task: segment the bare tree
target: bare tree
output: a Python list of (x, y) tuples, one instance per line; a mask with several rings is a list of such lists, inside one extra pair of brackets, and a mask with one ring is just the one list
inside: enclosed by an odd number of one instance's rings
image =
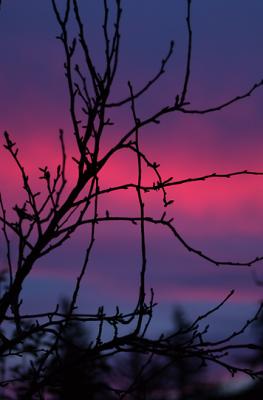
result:
[[(166, 209), (174, 201), (167, 196), (167, 188), (194, 182), (233, 178), (239, 175), (254, 175), (263, 176), (263, 172), (243, 170), (226, 173), (209, 173), (205, 175), (179, 180), (163, 178), (157, 162), (151, 160), (141, 147), (140, 140), (144, 128), (161, 122), (169, 113), (206, 114), (219, 111), (247, 98), (263, 85), (263, 81), (256, 83), (245, 92), (220, 104), (202, 109), (192, 108), (187, 99), (190, 81), (192, 48), (191, 0), (186, 0), (186, 24), (188, 39), (184, 78), (179, 92), (174, 94), (174, 103), (165, 105), (141, 120), (137, 104), (138, 99), (142, 99), (161, 78), (174, 51), (174, 41), (170, 43), (167, 53), (161, 62), (159, 70), (139, 90), (135, 90), (132, 82), (128, 81), (126, 97), (112, 102), (110, 96), (115, 86), (120, 52), (122, 9), (122, 0), (103, 1), (104, 20), (103, 25), (104, 48), (100, 50), (105, 54), (103, 69), (99, 69), (91, 53), (89, 39), (86, 35), (78, 0), (65, 0), (62, 8), (57, 0), (50, 0), (60, 32), (58, 38), (64, 50), (65, 58), (64, 68), (69, 99), (69, 111), (72, 124), (72, 131), (79, 154), (74, 159), (76, 165), (77, 177), (71, 187), (67, 181), (67, 152), (65, 146), (63, 129), (59, 132), (62, 160), (53, 177), (47, 165), (39, 168), (43, 186), (34, 188), (20, 158), (16, 144), (8, 132), (4, 133), (5, 147), (14, 161), (20, 173), (25, 197), (23, 203), (13, 205), (14, 217), (10, 217), (2, 195), (0, 199), (2, 231), (6, 246), (7, 271), (5, 285), (0, 301), (0, 353), (3, 360), (23, 359), (32, 370), (30, 398), (44, 399), (50, 362), (57, 353), (68, 327), (75, 322), (97, 326), (96, 339), (81, 351), (88, 353), (93, 362), (125, 352), (142, 353), (150, 358), (154, 355), (167, 356), (174, 360), (193, 357), (203, 362), (213, 362), (227, 369), (233, 375), (240, 370), (252, 377), (262, 375), (261, 371), (241, 367), (232, 362), (228, 355), (232, 351), (247, 349), (253, 351), (259, 347), (253, 343), (234, 342), (257, 317), (260, 310), (236, 332), (214, 341), (206, 339), (207, 329), (200, 328), (200, 323), (226, 303), (234, 292), (229, 293), (221, 303), (178, 331), (152, 339), (146, 335), (152, 319), (155, 305), (153, 289), (146, 294), (147, 249), (145, 227), (152, 224), (165, 227), (185, 249), (217, 266), (251, 266), (262, 260), (263, 256), (243, 261), (219, 260), (191, 246), (179, 232), (173, 220), (166, 216)], [(80, 288), (93, 250), (98, 224), (107, 224), (129, 222), (140, 232), (140, 243), (141, 259), (137, 301), (130, 313), (123, 313), (119, 307), (112, 316), (105, 313), (102, 306), (92, 314), (78, 314), (78, 300)], [(21, 313), (22, 289), (37, 261), (65, 244), (84, 225), (90, 226), (89, 243), (66, 311), (58, 306), (44, 313), (28, 314)], [(124, 151), (133, 154), (137, 161), (136, 180), (127, 183), (100, 189), (100, 173), (106, 169), (113, 156)], [(105, 216), (99, 213), (99, 202), (106, 195), (132, 190), (137, 196), (138, 212), (134, 216), (112, 215), (107, 211)], [(114, 123), (114, 110), (124, 108), (129, 107), (132, 119), (130, 130), (121, 134), (119, 139), (103, 156), (100, 151), (104, 142), (106, 129)], [(163, 203), (159, 218), (148, 215), (145, 209), (145, 192), (161, 194)], [(6, 371), (1, 384), (11, 387), (24, 378)], [(125, 398), (127, 389), (110, 383), (107, 390), (118, 398)], [(145, 185), (142, 174), (145, 167), (150, 168), (156, 177), (153, 185)], [(71, 21), (75, 22), (76, 32), (72, 33)], [(186, 340), (175, 340), (185, 334)], [(17, 238), (11, 244), (11, 235)], [(126, 333), (122, 334), (122, 327), (126, 328)]]

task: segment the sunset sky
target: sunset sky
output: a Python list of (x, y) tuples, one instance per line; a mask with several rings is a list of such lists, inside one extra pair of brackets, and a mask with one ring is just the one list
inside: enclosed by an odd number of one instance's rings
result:
[[(70, 157), (76, 155), (68, 110), (68, 100), (63, 68), (63, 52), (61, 43), (56, 39), (59, 29), (51, 8), (51, 1), (4, 1), (0, 15), (0, 132), (7, 130), (20, 149), (20, 156), (36, 188), (40, 186), (38, 168), (49, 164), (53, 169), (60, 161), (58, 133), (60, 128), (64, 130), (68, 156), (67, 176), (70, 184), (75, 175), (75, 167)], [(242, 170), (263, 171), (263, 121), (262, 112), (263, 88), (258, 88), (251, 97), (232, 105), (227, 109), (213, 114), (201, 115), (175, 114), (163, 117), (159, 125), (149, 126), (141, 132), (141, 141), (144, 151), (151, 160), (160, 163), (160, 171), (164, 178), (185, 179), (215, 172), (224, 173)], [(188, 95), (189, 109), (202, 109), (215, 106), (247, 91), (263, 78), (262, 34), (263, 2), (259, 0), (194, 0), (192, 10), (193, 49), (190, 84)], [(166, 210), (179, 232), (190, 245), (219, 260), (246, 261), (263, 254), (263, 176), (240, 176), (229, 179), (218, 179), (172, 187), (168, 190), (169, 198), (175, 202)], [(254, 311), (263, 294), (263, 288), (256, 286), (250, 270), (245, 267), (217, 267), (188, 252), (164, 227), (147, 226), (147, 246), (148, 252), (147, 287), (155, 288), (155, 300), (159, 303), (152, 329), (159, 331), (168, 328), (173, 306), (184, 306), (190, 318), (195, 316), (221, 301), (231, 289), (237, 290), (231, 301), (217, 317), (229, 328), (240, 324)], [(175, 51), (166, 69), (166, 74), (137, 104), (138, 116), (142, 118), (173, 102), (182, 87), (186, 57), (186, 2), (182, 0), (127, 0), (123, 2), (122, 40), (118, 73), (110, 101), (120, 100), (128, 94), (128, 79), (137, 90), (159, 70), (162, 58), (167, 54), (170, 40), (175, 40)], [(96, 243), (88, 273), (81, 292), (80, 307), (89, 313), (104, 303), (111, 312), (117, 304), (127, 311), (136, 303), (140, 263), (139, 256), (139, 228), (127, 223), (110, 224), (99, 224)], [(43, 311), (57, 303), (61, 297), (70, 293), (84, 255), (89, 231), (85, 228), (73, 237), (71, 243), (38, 262), (24, 287), (24, 308)], [(21, 184), (14, 163), (2, 146), (0, 152), (0, 190), (12, 216), (12, 206), (23, 203)], [(80, 1), (82, 11), (85, 16), (91, 49), (99, 69), (103, 55), (101, 30), (102, 20), (102, 0), (88, 2)], [(106, 170), (101, 172), (101, 187), (135, 181), (136, 158), (128, 153), (113, 158)], [(100, 203), (101, 216), (108, 209), (112, 215), (138, 215), (138, 206), (134, 192), (108, 196)], [(102, 147), (102, 154), (128, 130), (132, 123), (131, 113), (128, 107), (113, 112), (115, 124), (105, 134)], [(163, 212), (160, 192), (153, 192), (144, 196), (147, 215), (161, 216)], [(144, 178), (151, 185), (155, 178), (146, 170)], [(263, 278), (263, 262), (257, 265), (258, 276)], [(1, 250), (1, 264), (5, 262)], [(215, 329), (223, 329), (219, 322)]]

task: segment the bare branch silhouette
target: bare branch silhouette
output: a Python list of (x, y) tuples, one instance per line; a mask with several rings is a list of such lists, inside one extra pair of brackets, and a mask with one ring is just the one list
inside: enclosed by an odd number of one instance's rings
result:
[[(24, 366), (17, 366), (14, 375), (10, 367), (0, 383), (23, 392), (26, 386), (26, 399), (44, 399), (50, 388), (57, 393), (65, 393), (64, 378), (70, 369), (107, 363), (113, 356), (129, 353), (146, 356), (146, 361), (139, 370), (133, 383), (121, 389), (113, 384), (103, 383), (103, 388), (116, 398), (123, 398), (137, 389), (136, 385), (155, 356), (172, 359), (174, 364), (179, 360), (196, 358), (201, 363), (212, 362), (221, 366), (234, 375), (240, 371), (253, 378), (262, 376), (263, 371), (241, 366), (232, 361), (231, 354), (238, 350), (258, 351), (262, 348), (257, 343), (236, 341), (258, 317), (262, 307), (238, 330), (218, 340), (206, 340), (208, 330), (199, 324), (223, 307), (234, 293), (230, 292), (221, 303), (199, 316), (194, 321), (157, 338), (147, 337), (156, 305), (153, 288), (147, 291), (148, 255), (146, 225), (150, 224), (167, 230), (184, 249), (217, 266), (251, 267), (263, 260), (263, 254), (255, 256), (248, 260), (221, 260), (196, 248), (181, 234), (172, 218), (167, 216), (167, 209), (174, 201), (167, 196), (167, 188), (203, 181), (207, 184), (214, 179), (233, 179), (238, 176), (256, 176), (261, 179), (263, 171), (246, 170), (208, 173), (204, 175), (177, 180), (170, 176), (164, 178), (156, 161), (151, 161), (141, 145), (141, 138), (145, 127), (160, 123), (162, 118), (171, 113), (202, 114), (217, 112), (247, 98), (263, 85), (263, 81), (256, 83), (245, 93), (217, 105), (198, 110), (187, 99), (190, 85), (193, 39), (191, 16), (191, 0), (186, 0), (187, 53), (181, 93), (174, 93), (175, 104), (166, 104), (143, 119), (139, 118), (138, 100), (147, 95), (163, 75), (174, 51), (174, 41), (170, 42), (169, 49), (156, 74), (138, 90), (134, 90), (132, 82), (128, 81), (127, 96), (117, 101), (109, 100), (115, 84), (120, 54), (122, 9), (122, 0), (103, 1), (103, 22), (102, 27), (104, 64), (100, 72), (90, 48), (90, 38), (86, 36), (84, 18), (78, 0), (65, 0), (63, 12), (59, 1), (51, 0), (52, 9), (60, 31), (58, 38), (64, 49), (64, 66), (73, 136), (76, 142), (78, 154), (73, 157), (77, 173), (75, 180), (69, 183), (67, 176), (67, 160), (69, 152), (65, 145), (63, 129), (59, 130), (61, 161), (53, 174), (48, 165), (39, 166), (40, 184), (35, 188), (24, 165), (16, 144), (8, 132), (4, 132), (4, 147), (13, 160), (19, 172), (24, 195), (23, 202), (15, 205), (7, 211), (3, 192), (0, 198), (0, 219), (5, 246), (7, 273), (1, 274), (0, 323), (0, 354), (5, 359), (25, 358)], [(140, 270), (138, 278), (138, 295), (131, 311), (123, 313), (118, 305), (114, 314), (107, 314), (102, 306), (92, 314), (78, 313), (80, 289), (86, 276), (97, 235), (97, 224), (110, 224), (114, 222), (130, 222), (140, 233)], [(74, 287), (68, 297), (67, 307), (55, 304), (53, 311), (32, 314), (20, 311), (23, 298), (22, 290), (38, 260), (60, 248), (85, 225), (89, 225), (90, 231), (84, 258), (76, 275)], [(109, 187), (101, 186), (101, 172), (107, 170), (109, 161), (117, 153), (125, 151), (136, 157), (137, 164), (132, 181)], [(101, 214), (99, 204), (104, 195), (135, 191), (137, 198), (137, 212), (134, 216), (105, 214)], [(129, 105), (132, 120), (131, 125), (102, 156), (101, 149), (106, 140), (105, 129), (114, 123), (111, 111)], [(95, 327), (96, 332), (94, 341), (77, 344), (67, 332), (75, 327)], [(147, 214), (145, 207), (145, 196), (147, 192), (163, 196), (159, 219)], [(145, 167), (150, 168), (156, 180), (152, 185), (144, 185), (143, 174)], [(75, 34), (71, 32), (70, 20), (74, 20)], [(79, 64), (78, 51), (85, 61)], [(54, 383), (51, 378), (52, 373), (59, 380)], [(71, 365), (68, 358), (71, 353), (74, 359)]]

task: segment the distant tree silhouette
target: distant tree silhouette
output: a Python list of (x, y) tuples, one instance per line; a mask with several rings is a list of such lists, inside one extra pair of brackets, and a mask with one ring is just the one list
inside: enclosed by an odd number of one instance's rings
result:
[[(152, 357), (148, 355), (137, 353), (132, 353), (120, 361), (120, 376), (128, 381), (127, 388), (124, 392), (124, 398), (128, 400), (136, 399), (143, 400), (206, 400), (237, 399), (242, 398), (247, 399), (250, 393), (254, 395), (250, 398), (254, 400), (253, 396), (260, 392), (262, 385), (260, 379), (255, 381), (254, 385), (234, 394), (228, 395), (219, 390), (221, 387), (215, 379), (213, 385), (206, 382), (206, 365), (202, 365), (203, 361), (202, 357), (188, 357), (184, 352), (181, 356), (180, 352), (195, 346), (198, 345), (199, 337), (194, 335), (189, 328), (191, 324), (187, 319), (182, 308), (176, 307), (174, 311), (173, 320), (174, 328), (170, 335), (166, 334), (169, 338), (171, 347), (179, 349), (180, 353), (175, 353), (168, 357), (156, 356)], [(240, 364), (244, 365), (244, 360)], [(258, 321), (253, 323), (257, 325)]]
[[(75, 398), (80, 400), (85, 399), (95, 400), (112, 399), (111, 395), (107, 390), (107, 383), (105, 378), (110, 372), (111, 367), (106, 361), (99, 357), (93, 358), (92, 353), (88, 350), (90, 343), (88, 332), (79, 321), (71, 321), (64, 332), (62, 339), (58, 345), (58, 353), (54, 357), (49, 366), (49, 377), (48, 384), (52, 392), (57, 395), (54, 397), (58, 400), (70, 400)], [(64, 307), (68, 308), (69, 304), (65, 304)]]
[(155, 356), (134, 352), (119, 360), (118, 369), (121, 381), (127, 381), (125, 390), (121, 394), (121, 398), (129, 399), (130, 400), (135, 399), (142, 400), (147, 399), (152, 400), (165, 399), (165, 395), (167, 391), (167, 379), (164, 375), (163, 366), (164, 368), (164, 363), (161, 357)]
[(254, 335), (256, 343), (258, 344), (258, 348), (256, 352), (252, 354), (247, 357), (244, 357), (244, 360), (248, 361), (253, 367), (257, 366), (263, 369), (263, 313), (261, 312), (258, 317), (256, 321), (251, 325), (251, 330), (253, 335)]
[[(200, 391), (202, 380), (204, 383), (204, 370), (202, 362), (199, 358), (194, 358), (180, 357), (180, 355), (170, 357), (171, 365), (169, 369), (169, 383), (171, 387), (175, 389), (178, 394), (177, 396), (178, 400), (185, 400), (189, 398), (194, 399), (199, 388)], [(174, 346), (186, 347), (191, 346), (195, 346), (198, 342), (198, 337), (192, 336), (188, 329), (191, 324), (187, 320), (183, 311), (181, 308), (176, 308), (174, 312), (174, 323), (175, 327), (178, 331), (178, 334), (172, 339)]]
[[(0, 380), (1, 386), (27, 399), (45, 399), (47, 388), (52, 388), (61, 399), (82, 398), (79, 389), (83, 389), (86, 397), (97, 399), (102, 395), (101, 389), (106, 387), (95, 369), (101, 371), (109, 365), (108, 360), (119, 354), (133, 353), (135, 362), (138, 353), (148, 357), (169, 359), (178, 364), (176, 379), (180, 386), (182, 399), (186, 388), (186, 376), (192, 373), (187, 360), (191, 358), (201, 363), (213, 362), (227, 369), (233, 375), (240, 370), (252, 377), (262, 375), (261, 371), (242, 367), (232, 363), (226, 354), (239, 349), (255, 350), (250, 343), (235, 343), (235, 339), (256, 319), (259, 312), (239, 330), (214, 342), (206, 338), (206, 332), (199, 325), (209, 314), (214, 313), (232, 296), (233, 291), (218, 305), (197, 318), (182, 331), (183, 320), (179, 321), (182, 326), (171, 334), (164, 334), (156, 338), (148, 337), (148, 328), (152, 320), (155, 308), (154, 289), (147, 290), (148, 248), (146, 244), (146, 224), (166, 228), (185, 250), (217, 266), (251, 266), (262, 260), (263, 256), (253, 258), (247, 261), (219, 260), (193, 247), (178, 231), (175, 223), (167, 214), (167, 209), (173, 201), (167, 194), (167, 189), (196, 182), (230, 178), (241, 175), (254, 175), (262, 178), (263, 172), (245, 170), (226, 173), (213, 173), (179, 180), (163, 177), (158, 163), (151, 160), (140, 141), (143, 129), (160, 123), (168, 115), (172, 113), (205, 115), (228, 107), (232, 104), (247, 98), (263, 85), (262, 79), (245, 92), (212, 107), (196, 108), (189, 105), (188, 94), (191, 74), (192, 44), (191, 0), (185, 0), (187, 39), (185, 70), (180, 89), (174, 93), (174, 99), (142, 118), (138, 109), (138, 99), (146, 101), (151, 89), (164, 73), (174, 50), (174, 41), (170, 42), (168, 50), (155, 75), (136, 91), (132, 82), (128, 81), (125, 97), (113, 101), (112, 96), (118, 83), (116, 73), (119, 64), (121, 36), (122, 0), (101, 2), (103, 13), (102, 30), (104, 41), (101, 47), (95, 49), (104, 56), (104, 64), (99, 68), (90, 50), (90, 44), (86, 34), (79, 0), (51, 1), (52, 7), (59, 29), (58, 37), (65, 54), (64, 69), (69, 100), (69, 111), (77, 152), (74, 156), (76, 179), (69, 183), (67, 179), (67, 161), (68, 151), (65, 147), (63, 129), (59, 133), (61, 152), (61, 162), (53, 174), (47, 165), (39, 167), (41, 184), (35, 186), (31, 181), (22, 161), (15, 141), (8, 132), (4, 132), (4, 146), (14, 161), (21, 176), (24, 199), (7, 208), (3, 193), (0, 197), (0, 221), (2, 225), (2, 242), (5, 246), (5, 266), (8, 270), (0, 300), (0, 354), (3, 360), (1, 366), (5, 373)], [(140, 269), (136, 299), (131, 310), (124, 313), (119, 305), (112, 314), (107, 314), (102, 306), (91, 314), (80, 314), (79, 309), (79, 294), (96, 239), (98, 225), (126, 222), (139, 232), (140, 252)], [(22, 311), (23, 289), (38, 261), (60, 248), (83, 226), (88, 226), (90, 235), (82, 264), (79, 268), (67, 310), (57, 305), (43, 313), (28, 314)], [(128, 153), (134, 156), (137, 164), (133, 180), (116, 186), (101, 186), (101, 172), (107, 170), (113, 155)], [(100, 211), (99, 203), (106, 195), (128, 193), (136, 194), (137, 212), (130, 216)], [(121, 113), (123, 109), (130, 111), (131, 121), (129, 129), (125, 132), (120, 132), (118, 140), (105, 152), (101, 151), (107, 140), (105, 132), (114, 125), (115, 111)], [(161, 197), (160, 217), (149, 215), (145, 205), (147, 192)], [(105, 397), (125, 398), (131, 393), (112, 381)], [(98, 326), (94, 342), (82, 342), (83, 324), (88, 327)], [(144, 183), (143, 172), (146, 168), (154, 173), (155, 181), (152, 185)]]
[[(34, 393), (42, 392), (50, 396), (55, 400), (80, 399), (84, 399), (96, 400), (113, 398), (107, 389), (106, 377), (109, 373), (111, 368), (103, 359), (99, 357), (93, 358), (89, 351), (90, 341), (88, 332), (80, 322), (71, 320), (64, 331), (59, 340), (49, 362), (46, 367), (42, 382), (36, 379), (36, 371), (40, 366), (43, 359), (34, 353), (34, 349), (46, 348), (50, 346), (48, 337), (32, 337), (32, 344), (27, 350), (31, 355), (30, 359), (31, 367), (25, 365), (18, 364), (13, 368), (15, 375), (18, 379), (18, 383), (15, 391), (17, 400), (25, 400), (31, 398), (39, 398)], [(65, 299), (61, 307), (63, 312), (67, 313), (69, 304)]]

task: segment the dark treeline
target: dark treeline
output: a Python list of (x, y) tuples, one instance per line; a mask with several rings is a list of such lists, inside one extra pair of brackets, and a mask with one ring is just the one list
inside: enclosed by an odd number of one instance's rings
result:
[[(35, 379), (42, 362), (43, 362), (47, 352), (43, 351), (43, 359), (33, 349), (49, 348), (48, 337), (32, 336), (32, 351), (30, 357), (22, 363), (13, 366), (13, 371), (18, 383), (14, 382), (12, 390), (8, 392), (3, 388), (1, 399), (6, 400), (25, 400), (38, 398), (40, 392), (44, 394), (42, 399), (63, 400), (77, 399), (82, 400), (124, 399), (153, 400), (251, 400), (261, 399), (263, 384), (261, 380), (256, 380), (245, 388), (230, 395), (224, 392), (215, 378), (212, 384), (209, 375), (209, 366), (198, 359), (184, 357), (180, 354), (165, 357), (151, 354), (146, 354), (142, 351), (128, 353), (105, 358), (99, 356), (94, 357), (90, 349), (92, 345), (91, 334), (79, 321), (71, 321), (67, 326), (55, 347), (49, 363), (44, 372), (41, 383)], [(179, 333), (174, 340), (174, 346), (182, 348), (190, 343), (194, 346), (191, 335), (187, 334), (189, 323), (182, 309), (176, 307), (173, 317), (173, 327)], [(263, 354), (258, 350), (253, 357), (244, 358), (238, 361), (249, 366), (258, 367), (262, 366)], [(263, 313), (252, 326), (253, 332), (260, 347), (263, 339)], [(63, 300), (62, 308), (66, 314), (68, 302)], [(4, 370), (3, 362), (0, 369)], [(26, 350), (30, 353), (30, 347)], [(39, 384), (39, 389), (35, 386)]]

